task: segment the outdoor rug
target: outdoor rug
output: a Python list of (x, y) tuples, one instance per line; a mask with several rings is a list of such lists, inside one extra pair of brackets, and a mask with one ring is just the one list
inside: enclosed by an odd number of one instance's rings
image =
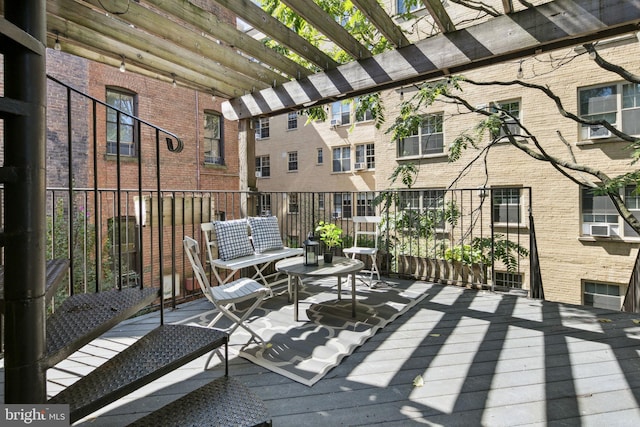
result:
[[(385, 283), (373, 290), (359, 282), (357, 286), (356, 318), (351, 318), (351, 298), (350, 283), (342, 284), (342, 300), (337, 300), (337, 285), (335, 277), (303, 283), (299, 291), (299, 322), (294, 322), (294, 304), (288, 302), (286, 293), (265, 300), (250, 318), (249, 324), (267, 343), (266, 349), (252, 343), (240, 350), (240, 356), (254, 363), (310, 387), (378, 331), (426, 297), (431, 284), (420, 282)], [(231, 336), (231, 344), (248, 342), (249, 334), (240, 328)]]

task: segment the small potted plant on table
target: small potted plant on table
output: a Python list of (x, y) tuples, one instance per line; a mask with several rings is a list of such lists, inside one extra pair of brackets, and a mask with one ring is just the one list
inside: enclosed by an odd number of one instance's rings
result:
[(333, 248), (336, 247), (342, 243), (342, 239), (341, 237), (343, 230), (335, 224), (328, 222), (320, 221), (316, 227), (315, 231), (319, 233), (320, 239), (325, 245), (325, 251), (323, 256), (326, 263), (331, 263), (333, 256)]

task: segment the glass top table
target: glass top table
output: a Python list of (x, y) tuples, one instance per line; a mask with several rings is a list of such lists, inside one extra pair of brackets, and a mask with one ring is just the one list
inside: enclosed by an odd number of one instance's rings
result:
[(299, 257), (289, 258), (276, 262), (275, 269), (288, 275), (289, 289), (291, 289), (291, 280), (295, 277), (295, 286), (293, 287), (294, 309), (294, 320), (298, 322), (298, 289), (300, 281), (304, 278), (314, 277), (319, 278), (323, 277), (336, 276), (338, 280), (338, 299), (341, 300), (341, 287), (342, 277), (352, 275), (351, 285), (352, 303), (352, 317), (355, 317), (356, 295), (356, 279), (355, 274), (364, 268), (364, 264), (361, 260), (342, 257), (334, 257), (332, 263), (326, 263), (320, 258), (318, 266), (310, 266), (304, 265), (304, 257)]

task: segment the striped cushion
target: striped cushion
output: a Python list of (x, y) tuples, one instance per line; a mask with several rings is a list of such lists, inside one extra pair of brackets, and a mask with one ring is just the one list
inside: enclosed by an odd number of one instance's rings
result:
[(274, 249), (282, 249), (284, 246), (281, 238), (277, 219), (274, 215), (270, 217), (249, 217), (248, 220), (250, 226), (255, 252), (259, 254)]
[(247, 222), (244, 218), (239, 220), (219, 221), (214, 222), (214, 225), (218, 247), (218, 255), (220, 259), (225, 261), (249, 255), (253, 255), (254, 251), (248, 236)]

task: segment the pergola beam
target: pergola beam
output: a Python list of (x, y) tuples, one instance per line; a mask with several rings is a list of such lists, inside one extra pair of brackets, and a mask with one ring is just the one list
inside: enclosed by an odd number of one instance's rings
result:
[(445, 10), (443, 3), (439, 0), (423, 0), (423, 3), (430, 14), (439, 28), (443, 33), (447, 33), (455, 30), (455, 26), (452, 21), (448, 14)]
[(269, 116), (297, 110), (310, 105), (325, 103), (339, 95), (350, 97), (478, 68), (489, 65), (588, 42), (637, 30), (637, 26), (640, 21), (640, 7), (635, 0), (616, 0), (608, 2), (607, 7), (601, 7), (601, 3), (590, 0), (557, 0), (507, 15), (496, 17), (487, 22), (420, 41), (413, 45), (377, 55), (372, 58), (348, 63), (328, 72), (318, 73), (301, 80), (289, 82), (275, 88), (270, 88), (223, 103), (223, 113), (227, 119), (238, 119), (259, 116)]
[(354, 59), (368, 58), (372, 56), (368, 49), (357, 41), (354, 37), (349, 34), (348, 31), (339, 24), (319, 6), (311, 0), (280, 0), (296, 13), (319, 31), (326, 36), (336, 45), (342, 49)]
[[(213, 14), (196, 6), (187, 0), (144, 0), (149, 4), (161, 11), (182, 21), (202, 31), (210, 36), (214, 37), (237, 49), (242, 51), (247, 55), (293, 78), (300, 78), (312, 74), (311, 71), (265, 45), (218, 18)], [(129, 8), (133, 7), (136, 2), (129, 2)], [(92, 2), (97, 0), (88, 0)]]
[(317, 66), (324, 70), (336, 68), (339, 64), (326, 54), (263, 10), (249, 0), (212, 0), (234, 13), (257, 30), (282, 44)]
[(409, 46), (410, 42), (402, 31), (393, 21), (387, 13), (376, 0), (352, 0), (352, 2), (383, 35), (391, 43), (397, 47)]

